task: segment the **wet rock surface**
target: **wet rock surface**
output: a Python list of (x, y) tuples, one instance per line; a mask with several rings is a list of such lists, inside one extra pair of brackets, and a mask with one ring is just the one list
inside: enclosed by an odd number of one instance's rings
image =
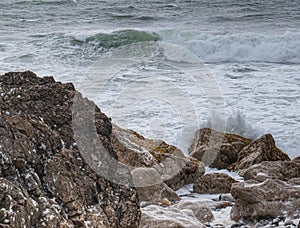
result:
[[(136, 189), (132, 187), (118, 184), (117, 180), (127, 172), (125, 168), (121, 169), (117, 164), (117, 155), (112, 146), (111, 141), (112, 126), (110, 120), (91, 102), (81, 97), (70, 83), (63, 84), (55, 81), (52, 77), (40, 78), (30, 71), (19, 73), (10, 73), (0, 76), (0, 208), (0, 227), (129, 227), (137, 227), (140, 219), (139, 201)], [(96, 138), (85, 136), (85, 129), (77, 130), (88, 124), (83, 114), (86, 106), (93, 108), (89, 115), (93, 117), (93, 127)], [(81, 137), (86, 140), (86, 145), (77, 145), (76, 137)], [(107, 178), (101, 174), (113, 173), (113, 177)], [(77, 106), (72, 105), (76, 98)], [(78, 132), (75, 138), (74, 131)]]

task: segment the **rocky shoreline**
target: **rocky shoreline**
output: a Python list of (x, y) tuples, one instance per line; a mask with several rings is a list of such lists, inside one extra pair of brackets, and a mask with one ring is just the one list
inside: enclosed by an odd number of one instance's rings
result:
[[(300, 157), (291, 160), (288, 155), (276, 147), (274, 138), (269, 133), (256, 140), (251, 140), (238, 135), (224, 133), (206, 128), (197, 131), (187, 157), (179, 148), (160, 140), (149, 139), (132, 130), (123, 129), (113, 123), (97, 106), (77, 92), (72, 84), (56, 82), (52, 77), (37, 77), (33, 72), (12, 72), (0, 76), (0, 227), (7, 227), (234, 227), (300, 227)], [(215, 172), (206, 172), (207, 166), (214, 168)], [(240, 178), (230, 177), (230, 173), (238, 174)]]

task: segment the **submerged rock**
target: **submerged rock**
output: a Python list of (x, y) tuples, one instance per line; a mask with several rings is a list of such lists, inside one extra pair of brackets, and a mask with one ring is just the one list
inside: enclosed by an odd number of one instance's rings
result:
[(228, 175), (223, 173), (208, 173), (199, 178), (195, 181), (193, 189), (194, 189), (194, 192), (202, 194), (214, 194), (229, 193), (231, 188), (232, 184), (237, 182), (237, 181)]
[[(40, 78), (30, 71), (18, 73), (10, 73), (0, 76), (0, 206), (0, 227), (7, 227), (137, 227), (140, 219), (139, 201), (136, 188), (118, 184), (125, 174), (129, 173), (125, 168), (117, 165), (117, 155), (111, 144), (111, 136), (112, 128), (110, 119), (104, 114), (91, 102), (81, 97), (70, 83), (63, 84), (55, 81), (52, 77)], [(90, 130), (81, 127), (90, 125), (95, 138), (85, 134)], [(85, 115), (92, 116), (92, 124), (86, 120)], [(79, 146), (78, 140), (84, 140), (86, 144)], [(93, 107), (92, 111), (88, 113), (86, 107)], [(109, 178), (101, 174), (111, 174)], [(73, 106), (76, 99), (77, 106)]]

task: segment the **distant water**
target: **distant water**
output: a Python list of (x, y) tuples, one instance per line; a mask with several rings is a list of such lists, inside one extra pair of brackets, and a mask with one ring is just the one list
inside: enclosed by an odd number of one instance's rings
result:
[[(256, 0), (244, 1), (222, 0), (213, 1), (181, 0), (160, 1), (156, 0), (121, 1), (61, 0), (1, 0), (0, 5), (0, 54), (1, 72), (25, 70), (30, 69), (41, 75), (54, 75), (57, 80), (73, 82), (83, 93), (90, 96), (117, 124), (134, 129), (148, 136), (162, 138), (181, 147), (186, 150), (191, 139), (194, 130), (200, 126), (209, 126), (210, 109), (203, 93), (178, 70), (159, 65), (151, 64), (139, 65), (125, 70), (108, 82), (104, 90), (98, 88), (99, 95), (94, 92), (98, 87), (97, 80), (88, 87), (81, 86), (87, 69), (106, 52), (120, 46), (136, 42), (149, 41), (162, 41), (184, 47), (200, 58), (206, 65), (219, 86), (225, 101), (228, 122), (227, 131), (239, 133), (252, 138), (256, 138), (265, 133), (272, 133), (280, 147), (293, 157), (300, 154), (300, 5), (298, 0), (290, 1), (279, 0), (261, 1)], [(143, 98), (143, 93), (154, 81), (161, 86), (160, 90), (172, 97), (179, 87), (183, 97), (175, 104), (166, 100)], [(178, 114), (178, 109), (186, 104), (186, 99), (191, 100), (192, 108), (198, 112), (198, 119), (189, 125)], [(123, 105), (119, 103), (121, 99), (118, 92), (129, 88), (131, 94), (141, 94), (135, 97), (133, 108), (128, 113)], [(178, 86), (173, 90), (167, 86), (163, 83), (168, 83)], [(186, 116), (187, 121), (193, 116)]]

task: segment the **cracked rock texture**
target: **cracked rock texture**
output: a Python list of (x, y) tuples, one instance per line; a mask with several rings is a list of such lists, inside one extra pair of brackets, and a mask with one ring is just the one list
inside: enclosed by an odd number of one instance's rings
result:
[(91, 101), (82, 98), (71, 83), (64, 84), (56, 81), (51, 77), (40, 78), (30, 71), (8, 73), (0, 76), (0, 227), (138, 227), (141, 214), (137, 192), (132, 186), (129, 171), (117, 163), (117, 154), (113, 148), (111, 142), (112, 125), (110, 119), (104, 114)]

